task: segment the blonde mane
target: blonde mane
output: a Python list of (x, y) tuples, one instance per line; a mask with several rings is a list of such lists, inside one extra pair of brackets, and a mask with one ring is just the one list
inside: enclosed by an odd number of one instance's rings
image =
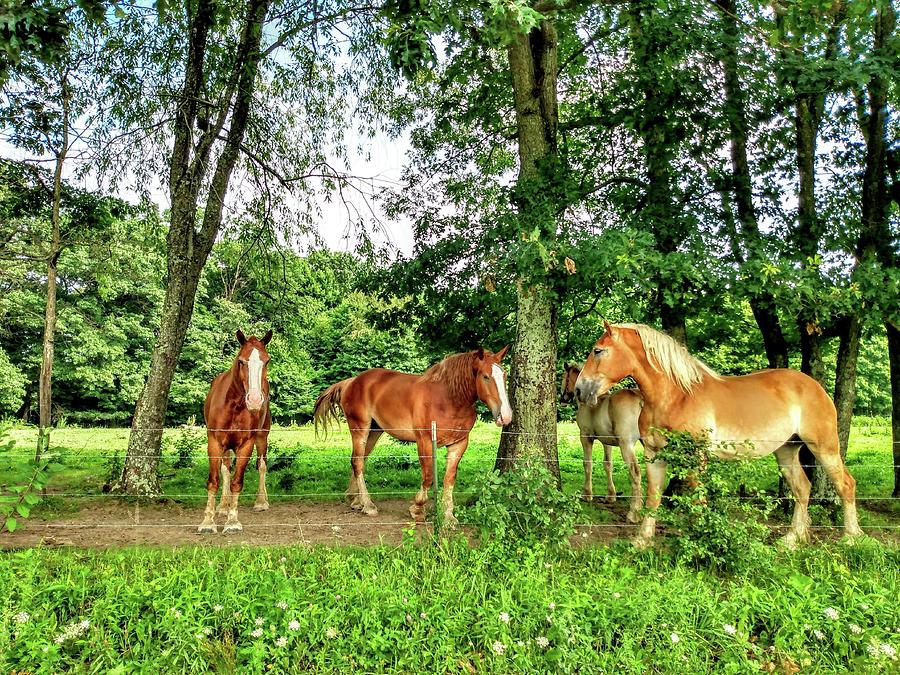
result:
[(449, 355), (439, 362), (433, 365), (420, 376), (424, 382), (441, 383), (447, 387), (453, 400), (466, 402), (470, 400), (474, 402), (477, 397), (474, 380), (473, 367), (476, 357), (475, 352), (463, 352)]
[(649, 363), (656, 370), (662, 372), (686, 393), (691, 393), (695, 385), (700, 383), (705, 375), (720, 380), (720, 375), (704, 363), (690, 354), (686, 348), (671, 337), (644, 324), (621, 323), (614, 326), (618, 328), (626, 328), (634, 330), (640, 336)]

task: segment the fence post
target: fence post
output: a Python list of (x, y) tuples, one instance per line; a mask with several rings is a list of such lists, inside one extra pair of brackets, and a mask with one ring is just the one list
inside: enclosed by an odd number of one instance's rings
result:
[(436, 421), (431, 421), (431, 428), (432, 464), (433, 474), (434, 496), (435, 511), (434, 514), (434, 532), (436, 536), (440, 530), (440, 522), (442, 518), (440, 500), (440, 483), (438, 479), (437, 460), (438, 447), (437, 442), (437, 430)]

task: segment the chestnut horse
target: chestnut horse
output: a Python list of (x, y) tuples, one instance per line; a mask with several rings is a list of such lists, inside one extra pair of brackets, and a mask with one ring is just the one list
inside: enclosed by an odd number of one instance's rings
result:
[(759, 457), (774, 453), (796, 500), (791, 529), (780, 541), (788, 548), (808, 539), (810, 483), (799, 462), (800, 441), (806, 445), (827, 472), (843, 502), (845, 534), (850, 537), (861, 535), (855, 502), (855, 481), (847, 470), (839, 452), (836, 407), (821, 385), (809, 376), (790, 369), (769, 369), (742, 376), (721, 376), (693, 356), (672, 338), (643, 324), (604, 324), (606, 331), (595, 344), (575, 386), (578, 399), (592, 406), (617, 382), (630, 375), (637, 383), (645, 400), (639, 423), (647, 464), (647, 507), (650, 513), (644, 518), (635, 544), (647, 546), (656, 531), (654, 513), (660, 502), (660, 488), (665, 478), (666, 463), (653, 457), (666, 441), (656, 430), (676, 430), (709, 435), (711, 453), (720, 458)]
[[(628, 522), (637, 523), (642, 506), (641, 469), (634, 452), (634, 447), (640, 436), (638, 422), (643, 402), (640, 393), (633, 389), (623, 389), (613, 393), (600, 396), (596, 405), (590, 405), (577, 401), (576, 422), (578, 426), (583, 450), (584, 482), (582, 498), (589, 502), (593, 500), (592, 483), (592, 455), (595, 440), (600, 440), (604, 448), (604, 465), (607, 481), (607, 502), (615, 502), (617, 494), (613, 478), (612, 450), (614, 446), (618, 446), (629, 473), (631, 485), (631, 502), (626, 518)], [(576, 382), (581, 371), (579, 365), (565, 364), (560, 401), (564, 404), (573, 401)]]
[[(265, 483), (267, 442), (271, 423), (267, 374), (268, 355), (266, 348), (273, 334), (270, 329), (261, 340), (253, 336), (247, 339), (239, 329), (236, 334), (240, 348), (231, 368), (214, 378), (204, 404), (204, 415), (207, 427), (209, 468), (207, 487), (208, 499), (203, 521), (198, 528), (199, 533), (216, 533), (214, 518), (217, 513), (227, 513), (227, 520), (223, 528), (223, 534), (243, 530), (237, 514), (238, 501), (242, 489), (245, 470), (255, 445), (257, 453), (257, 467), (259, 471), (259, 486), (254, 511), (263, 511), (269, 508)], [(221, 473), (222, 493), (218, 510), (215, 509), (215, 500)], [(233, 476), (231, 472), (231, 457), (228, 451), (233, 451), (236, 458)]]
[(458, 465), (467, 447), (470, 432), (476, 420), (475, 402), (480, 400), (489, 408), (498, 426), (504, 426), (512, 422), (512, 413), (506, 391), (506, 376), (500, 364), (509, 349), (508, 345), (495, 354), (482, 349), (450, 355), (419, 375), (378, 368), (370, 369), (326, 388), (319, 396), (314, 407), (315, 428), (327, 427), (329, 420), (338, 421), (338, 408), (343, 412), (351, 433), (352, 450), (350, 479), (346, 494), (352, 508), (369, 515), (377, 515), (377, 509), (367, 490), (364, 475), (365, 460), (384, 432), (402, 441), (416, 442), (422, 474), (421, 485), (409, 510), (414, 519), (422, 523), (429, 490), (434, 481), (432, 455), (431, 422), (436, 422), (438, 447), (448, 447), (442, 504), (445, 525), (452, 528), (458, 524), (453, 512), (453, 492)]

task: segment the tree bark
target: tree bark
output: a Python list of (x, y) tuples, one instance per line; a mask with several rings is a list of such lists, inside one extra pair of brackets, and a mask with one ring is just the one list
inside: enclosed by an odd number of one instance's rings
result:
[[(153, 497), (160, 493), (158, 470), (161, 452), (161, 441), (170, 388), (192, 313), (201, 272), (221, 226), (224, 201), (247, 126), (261, 55), (262, 28), (271, 0), (248, 0), (245, 19), (230, 76), (216, 120), (205, 124), (206, 129), (195, 141), (194, 129), (197, 116), (197, 101), (201, 99), (206, 77), (204, 59), (216, 9), (215, 0), (200, 0), (191, 24), (184, 85), (179, 100), (170, 170), (171, 221), (168, 239), (167, 265), (168, 281), (158, 337), (151, 356), (150, 372), (136, 405), (125, 463), (119, 488), (128, 494)], [(227, 120), (231, 123), (211, 177), (201, 223), (196, 227), (197, 209), (201, 188), (205, 179), (212, 150)]]
[[(732, 190), (747, 262), (763, 261), (766, 257), (752, 195), (752, 179), (747, 151), (749, 127), (746, 114), (746, 96), (740, 81), (738, 48), (740, 40), (735, 0), (716, 0), (721, 9), (725, 35), (722, 60), (724, 78), (725, 108), (730, 134), (730, 152), (732, 171)], [(763, 288), (750, 294), (748, 300), (763, 339), (769, 368), (788, 368), (788, 348), (777, 312), (774, 294)], [(735, 242), (734, 250), (740, 250), (739, 242)]]
[[(557, 102), (557, 36), (554, 19), (546, 19), (528, 33), (518, 33), (507, 48), (514, 95), (518, 137), (519, 171), (515, 191), (515, 201), (519, 216), (521, 237), (526, 240), (538, 236), (537, 246), (553, 246), (555, 241), (557, 205), (549, 195), (548, 180), (559, 170), (557, 148), (558, 109)], [(531, 278), (523, 276), (517, 280), (517, 330), (512, 355), (509, 392), (515, 418), (501, 438), (495, 465), (501, 471), (512, 469), (522, 459), (537, 457), (545, 461), (550, 471), (560, 480), (556, 433), (556, 394), (557, 314), (555, 298), (550, 281), (539, 275)]]
[(62, 175), (69, 148), (69, 111), (70, 95), (66, 75), (60, 72), (62, 119), (62, 137), (60, 147), (55, 150), (55, 166), (53, 184), (51, 212), (51, 237), (50, 246), (47, 256), (47, 281), (45, 305), (44, 326), (42, 341), (42, 359), (39, 380), (39, 427), (35, 461), (40, 461), (49, 449), (50, 433), (52, 422), (52, 374), (54, 361), (55, 339), (57, 316), (57, 265), (62, 248), (61, 241), (61, 223)]
[(892, 453), (894, 480), (893, 497), (900, 497), (900, 329), (890, 322), (886, 322), (889, 359), (892, 403), (891, 425), (892, 429)]

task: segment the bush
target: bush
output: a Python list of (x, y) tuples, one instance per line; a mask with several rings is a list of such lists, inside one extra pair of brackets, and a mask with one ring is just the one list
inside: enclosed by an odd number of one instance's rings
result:
[(685, 493), (671, 497), (660, 506), (658, 517), (661, 522), (677, 530), (678, 534), (667, 542), (678, 562), (736, 573), (741, 573), (769, 559), (773, 551), (765, 544), (769, 531), (764, 522), (774, 508), (774, 502), (766, 497), (742, 498), (733, 493), (742, 467), (742, 460), (723, 460), (710, 456), (708, 437), (691, 435), (687, 432), (665, 432), (668, 443), (656, 456), (667, 463), (670, 474), (685, 483)]
[(542, 460), (524, 460), (513, 470), (503, 473), (492, 471), (475, 486), (476, 501), (467, 511), (469, 521), (477, 527), (483, 542), (491, 541), (505, 545), (519, 546), (526, 544), (542, 543), (555, 547), (565, 546), (573, 532), (578, 509), (577, 504), (559, 489), (556, 479), (545, 466)]

